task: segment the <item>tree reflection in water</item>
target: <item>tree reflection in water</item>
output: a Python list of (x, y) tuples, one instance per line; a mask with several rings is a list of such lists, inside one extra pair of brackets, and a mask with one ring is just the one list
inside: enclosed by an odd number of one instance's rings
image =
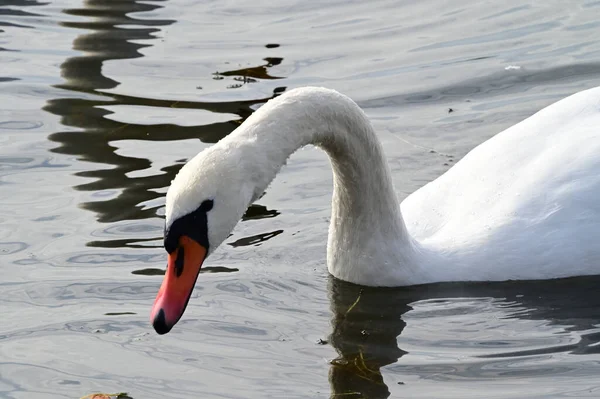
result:
[[(85, 191), (120, 190), (118, 196), (84, 203), (79, 206), (97, 213), (99, 222), (111, 223), (120, 221), (153, 218), (161, 205), (143, 206), (148, 202), (163, 196), (166, 188), (182, 166), (184, 161), (162, 168), (160, 174), (140, 176), (131, 176), (132, 172), (147, 169), (152, 164), (142, 153), (135, 157), (120, 155), (110, 143), (118, 140), (173, 141), (195, 138), (207, 143), (214, 143), (231, 132), (252, 113), (254, 108), (284, 91), (285, 87), (277, 87), (270, 97), (246, 101), (216, 102), (203, 102), (162, 100), (108, 93), (103, 91), (117, 87), (120, 83), (102, 74), (102, 64), (109, 60), (129, 59), (141, 57), (140, 49), (152, 45), (139, 43), (142, 39), (147, 43), (158, 38), (152, 35), (161, 27), (173, 24), (175, 20), (139, 19), (134, 17), (136, 12), (151, 11), (161, 7), (164, 0), (155, 0), (151, 2), (140, 2), (133, 0), (115, 0), (108, 8), (103, 0), (86, 0), (82, 7), (64, 10), (66, 14), (87, 17), (86, 21), (62, 22), (63, 26), (80, 29), (84, 32), (74, 40), (73, 48), (84, 54), (66, 59), (61, 65), (62, 77), (66, 80), (56, 87), (66, 90), (65, 96), (49, 101), (43, 109), (60, 117), (62, 124), (71, 129), (49, 135), (49, 139), (60, 145), (51, 151), (76, 156), (80, 160), (109, 166), (80, 172), (75, 175), (94, 180), (73, 188)], [(142, 125), (121, 123), (107, 118), (113, 112), (100, 107), (115, 105), (193, 109), (205, 110), (214, 113), (239, 115), (239, 119), (200, 126), (182, 126), (171, 124)], [(242, 79), (245, 75), (258, 79), (281, 79), (268, 75), (268, 69), (282, 62), (282, 58), (266, 57), (267, 64), (238, 70), (220, 72), (224, 76)], [(125, 246), (132, 247), (138, 243), (160, 239), (154, 237), (140, 240), (132, 239), (90, 242), (92, 246), (108, 247)], [(251, 212), (253, 219), (260, 218), (261, 209), (265, 210), (265, 217), (277, 216), (278, 212), (261, 207), (254, 207)]]

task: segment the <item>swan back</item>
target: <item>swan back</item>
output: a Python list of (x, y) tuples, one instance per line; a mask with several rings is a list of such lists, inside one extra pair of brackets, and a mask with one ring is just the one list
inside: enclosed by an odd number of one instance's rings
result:
[[(457, 265), (449, 270), (442, 268), (435, 274), (437, 279), (454, 280), (472, 280), (533, 279), (592, 273), (589, 266), (595, 262), (600, 263), (600, 254), (590, 240), (597, 235), (600, 227), (600, 117), (600, 89), (596, 88), (575, 94), (550, 106), (479, 145), (442, 176), (418, 190), (406, 199), (401, 206), (409, 232), (426, 247), (437, 248), (450, 258), (456, 257)], [(575, 258), (579, 264), (570, 265)]]

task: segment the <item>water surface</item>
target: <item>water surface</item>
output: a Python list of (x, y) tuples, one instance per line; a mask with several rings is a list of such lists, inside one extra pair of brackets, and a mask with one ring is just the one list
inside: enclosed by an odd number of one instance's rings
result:
[(128, 392), (132, 398), (342, 398), (529, 398), (598, 397), (600, 382), (598, 278), (582, 278), (559, 281), (491, 284), (446, 284), (398, 289), (371, 289), (336, 281), (326, 274), (325, 253), (332, 181), (327, 157), (313, 147), (298, 151), (228, 240), (208, 261), (183, 320), (167, 336), (156, 336), (147, 319), (167, 259), (161, 247), (165, 190), (181, 166), (196, 153), (227, 135), (264, 102), (293, 87), (319, 84), (342, 91), (355, 99), (371, 118), (389, 159), (399, 200), (444, 172), (476, 145), (561, 97), (598, 85), (600, 75), (599, 2), (470, 2), (332, 1), (325, 4), (287, 0), (263, 6), (239, 1), (199, 2), (187, 0), (103, 0), (67, 1), (5, 0), (0, 3), (0, 266), (3, 321), (0, 331), (0, 398), (77, 398), (93, 392)]

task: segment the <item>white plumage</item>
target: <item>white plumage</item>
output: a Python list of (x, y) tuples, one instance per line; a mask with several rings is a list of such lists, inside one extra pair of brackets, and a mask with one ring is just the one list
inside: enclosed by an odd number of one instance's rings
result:
[(214, 199), (214, 208), (208, 214), (208, 233), (211, 251), (224, 241), (249, 204), (263, 192), (292, 153), (304, 145), (315, 144), (329, 153), (334, 172), (334, 185), (327, 260), (329, 271), (338, 278), (364, 285), (395, 286), (447, 281), (494, 281), (514, 279), (544, 279), (600, 273), (600, 88), (584, 91), (557, 102), (478, 146), (444, 174), (407, 197), (399, 207), (380, 144), (366, 116), (352, 100), (332, 90), (320, 88), (299, 88), (269, 101), (226, 138), (194, 157), (176, 177), (167, 194), (166, 225), (193, 211), (206, 199)]

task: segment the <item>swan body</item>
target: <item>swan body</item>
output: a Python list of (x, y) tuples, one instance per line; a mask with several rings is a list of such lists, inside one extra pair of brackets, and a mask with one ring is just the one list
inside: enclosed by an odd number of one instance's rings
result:
[[(161, 322), (170, 329), (182, 314), (203, 261), (228, 235), (240, 219), (248, 205), (262, 194), (291, 154), (302, 146), (313, 144), (328, 152), (333, 170), (334, 183), (327, 253), (329, 273), (343, 280), (370, 286), (397, 286), (449, 281), (496, 281), (516, 279), (546, 279), (600, 273), (600, 200), (600, 88), (580, 92), (550, 106), (476, 147), (444, 174), (398, 203), (382, 148), (366, 115), (353, 101), (337, 92), (321, 88), (300, 88), (288, 92), (270, 101), (258, 110), (231, 134), (189, 161), (176, 177), (168, 191), (166, 207), (165, 247), (170, 254), (167, 275), (153, 309), (156, 330), (160, 311), (165, 310)], [(168, 285), (170, 270), (193, 270), (183, 290), (174, 276)], [(183, 259), (189, 245), (181, 239), (190, 236), (201, 237), (188, 242), (204, 242), (191, 251), (197, 254), (196, 260)], [(186, 293), (174, 301), (167, 297), (176, 290)]]
[[(475, 148), (444, 174), (406, 198), (401, 205), (409, 233), (425, 248), (446, 258), (445, 264), (430, 268), (424, 265), (423, 282), (446, 281), (487, 281), (559, 278), (580, 275), (600, 274), (600, 248), (596, 243), (600, 233), (600, 88), (593, 88), (563, 99), (493, 137)], [(426, 270), (433, 272), (426, 276)]]

